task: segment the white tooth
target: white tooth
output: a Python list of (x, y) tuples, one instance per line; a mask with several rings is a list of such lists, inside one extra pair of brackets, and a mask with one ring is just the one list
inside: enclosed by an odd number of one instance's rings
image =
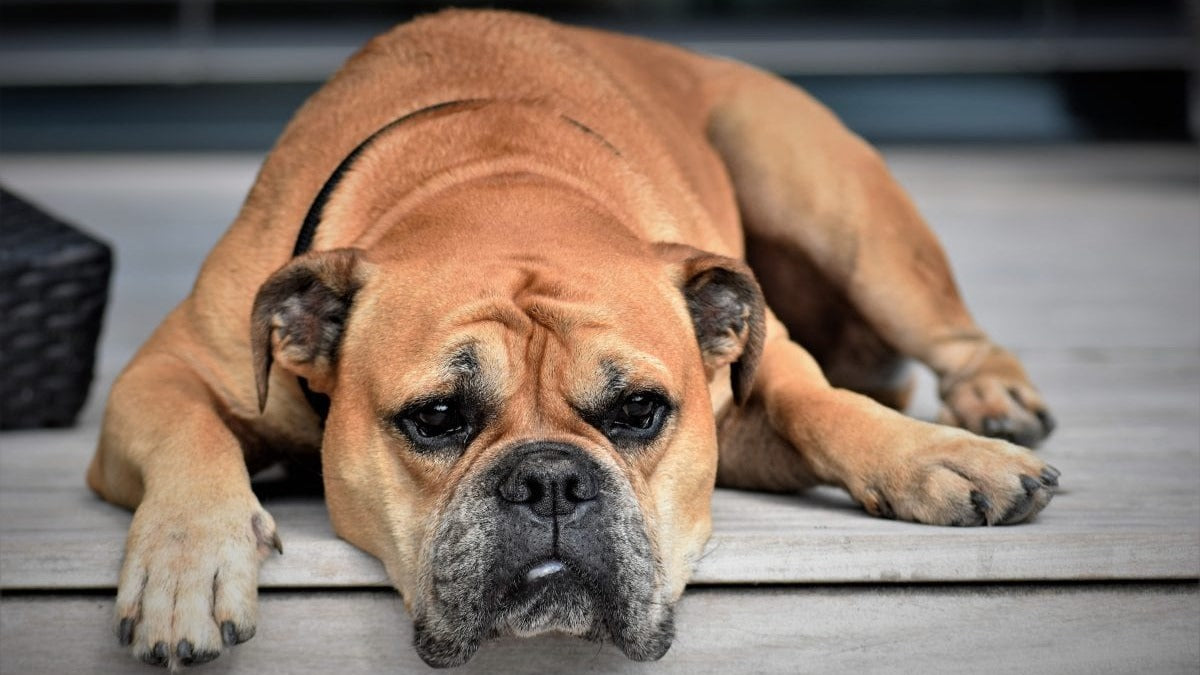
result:
[(564, 569), (563, 565), (560, 561), (554, 560), (549, 560), (536, 566), (529, 571), (526, 576), (527, 581), (531, 582), (543, 577), (557, 573)]

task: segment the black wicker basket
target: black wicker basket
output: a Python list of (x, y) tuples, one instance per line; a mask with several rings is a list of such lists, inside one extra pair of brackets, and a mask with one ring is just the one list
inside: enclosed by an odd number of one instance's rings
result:
[(56, 427), (72, 425), (86, 399), (92, 378), (97, 344), (108, 293), (112, 256), (109, 246), (76, 230), (0, 187), (0, 429)]

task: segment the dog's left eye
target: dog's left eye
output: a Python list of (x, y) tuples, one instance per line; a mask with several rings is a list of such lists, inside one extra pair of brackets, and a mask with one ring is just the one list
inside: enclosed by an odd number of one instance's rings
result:
[(637, 445), (650, 442), (659, 434), (669, 413), (670, 407), (666, 399), (660, 394), (653, 392), (634, 392), (625, 396), (617, 401), (604, 418), (592, 422), (618, 445)]
[(643, 430), (649, 429), (654, 423), (656, 415), (662, 406), (661, 400), (653, 395), (638, 393), (625, 398), (620, 407), (616, 422), (621, 425), (636, 429)]

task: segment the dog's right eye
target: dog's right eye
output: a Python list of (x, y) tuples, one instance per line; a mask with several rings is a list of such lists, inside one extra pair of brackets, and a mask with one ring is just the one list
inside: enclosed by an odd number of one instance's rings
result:
[(672, 414), (673, 406), (668, 398), (662, 393), (653, 390), (633, 391), (614, 400), (597, 410), (581, 412), (583, 418), (603, 433), (618, 447), (630, 450), (651, 443), (660, 433)]
[(423, 437), (430, 438), (456, 433), (464, 429), (466, 423), (457, 407), (453, 402), (443, 401), (437, 401), (425, 405), (417, 410), (413, 416), (417, 433)]

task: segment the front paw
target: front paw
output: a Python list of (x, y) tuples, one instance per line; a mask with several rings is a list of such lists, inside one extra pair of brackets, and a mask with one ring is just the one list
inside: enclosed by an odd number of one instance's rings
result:
[(1008, 352), (994, 345), (982, 345), (976, 359), (969, 365), (942, 378), (940, 392), (944, 405), (939, 416), (940, 423), (961, 427), (980, 435), (1006, 440), (1030, 448), (1035, 447), (1053, 431), (1055, 422), (1040, 394), (1033, 387), (1018, 360)]
[(1042, 461), (1027, 450), (1006, 442), (980, 438), (957, 430), (941, 429), (915, 451), (900, 454), (861, 484), (851, 487), (851, 494), (873, 515), (937, 525), (967, 526), (1016, 524), (1029, 520), (1049, 504), (1059, 483), (1060, 472)]
[(257, 618), (257, 591), (258, 569), (272, 547), (282, 552), (273, 519), (251, 495), (243, 499), (214, 504), (178, 499), (147, 498), (137, 510), (130, 528), (116, 602), (117, 637), (122, 646), (130, 646), (135, 657), (145, 662), (174, 669), (213, 660), (227, 647), (247, 640), (254, 636)]

